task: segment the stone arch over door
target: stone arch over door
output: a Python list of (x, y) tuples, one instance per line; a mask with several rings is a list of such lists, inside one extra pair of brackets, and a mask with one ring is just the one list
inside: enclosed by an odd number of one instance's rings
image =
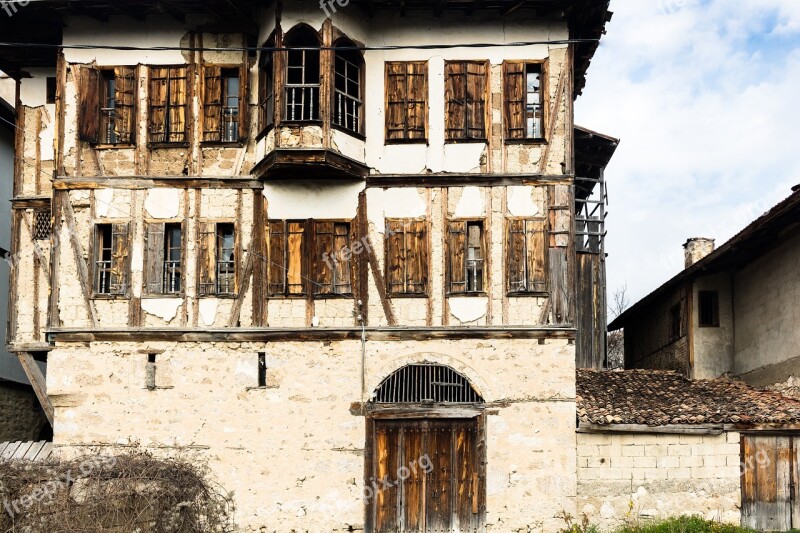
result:
[(366, 533), (432, 533), (436, 532), (483, 533), (485, 529), (486, 496), (486, 448), (484, 399), (465, 375), (448, 366), (425, 361), (403, 365), (382, 379), (373, 392), (366, 409), (365, 484), (366, 515), (365, 528)]

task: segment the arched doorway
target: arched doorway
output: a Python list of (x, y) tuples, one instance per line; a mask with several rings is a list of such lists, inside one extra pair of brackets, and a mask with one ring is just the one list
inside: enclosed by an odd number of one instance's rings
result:
[(404, 366), (384, 379), (376, 389), (367, 410), (367, 430), (365, 468), (366, 533), (483, 533), (485, 529), (485, 415), (483, 398), (466, 377), (447, 366), (426, 363)]

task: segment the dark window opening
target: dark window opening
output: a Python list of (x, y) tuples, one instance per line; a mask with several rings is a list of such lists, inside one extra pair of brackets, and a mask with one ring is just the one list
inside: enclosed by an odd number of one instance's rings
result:
[(46, 104), (56, 104), (57, 81), (56, 77), (46, 77)]
[(94, 292), (99, 295), (112, 295), (118, 296), (126, 294), (129, 264), (128, 259), (128, 233), (129, 227), (127, 223), (119, 223), (117, 224), (100, 224), (95, 226), (93, 262), (93, 280)]
[(156, 387), (156, 354), (147, 354), (146, 375), (146, 383), (145, 385), (148, 390), (154, 390)]
[(109, 224), (97, 225), (96, 232), (95, 286), (96, 293), (101, 294), (112, 294), (112, 278), (111, 274), (112, 264), (112, 226)]
[(681, 304), (674, 304), (670, 309), (669, 313), (670, 323), (670, 341), (675, 341), (681, 338)]
[(285, 93), (286, 98), (285, 117), (286, 121), (316, 121), (320, 119), (320, 53), (318, 36), (308, 28), (300, 28), (291, 32), (286, 42), (288, 50)]
[[(334, 124), (354, 133), (362, 133), (362, 110), (363, 102), (362, 79), (362, 69), (363, 61), (361, 55), (357, 50), (337, 49), (335, 55), (334, 90), (334, 101), (333, 118)], [(338, 45), (342, 47), (351, 47), (355, 45), (349, 43)]]
[(699, 325), (702, 327), (720, 327), (719, 312), (719, 293), (715, 291), (699, 291)]
[(101, 137), (100, 142), (104, 144), (117, 144), (118, 140), (116, 130), (116, 78), (113, 71), (103, 71), (101, 81), (101, 100), (100, 133)]
[(267, 370), (266, 363), (266, 353), (258, 353), (258, 387), (266, 387), (266, 374)]
[(449, 256), (448, 274), (449, 284), (449, 293), (454, 294), (469, 294), (482, 293), (484, 289), (484, 264), (485, 260), (483, 222), (472, 222), (454, 221), (449, 223), (449, 238), (448, 242)]

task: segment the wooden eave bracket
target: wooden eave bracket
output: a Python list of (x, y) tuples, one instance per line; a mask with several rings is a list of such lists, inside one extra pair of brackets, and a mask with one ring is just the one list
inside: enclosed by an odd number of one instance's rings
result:
[[(315, 171), (308, 177), (319, 178), (334, 178), (361, 179), (369, 175), (370, 170), (368, 166), (332, 150), (327, 149), (277, 148), (268, 154), (257, 164), (251, 173), (258, 179), (268, 178), (273, 179), (278, 179), (283, 176), (288, 176), (290, 172), (307, 169)], [(291, 178), (297, 178), (297, 174), (291, 174)]]

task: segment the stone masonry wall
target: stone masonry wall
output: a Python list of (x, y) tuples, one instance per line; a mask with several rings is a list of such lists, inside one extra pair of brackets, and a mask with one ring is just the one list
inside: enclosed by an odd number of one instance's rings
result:
[(731, 432), (718, 435), (638, 434), (578, 434), (578, 513), (587, 515), (592, 522), (604, 528), (612, 528), (624, 522), (663, 518), (691, 514), (728, 523), (739, 523), (741, 499), (740, 484), (740, 433)]
[(5, 383), (0, 383), (0, 442), (28, 441), (37, 440), (40, 432), (46, 423), (46, 417), (39, 405), (36, 397), (31, 388)]
[[(464, 374), (487, 401), (487, 526), (489, 532), (504, 533), (557, 530), (559, 523), (554, 517), (560, 509), (575, 514), (576, 483), (574, 346), (565, 340), (491, 340), (366, 342), (366, 395), (361, 390), (361, 341), (245, 343), (103, 343), (60, 345), (49, 355), (48, 388), (56, 409), (55, 445), (64, 453), (85, 451), (87, 446), (113, 447), (136, 442), (159, 453), (189, 453), (208, 461), (222, 487), (235, 493), (238, 525), (247, 531), (326, 533), (357, 530), (364, 525), (363, 485), (364, 471), (365, 419), (356, 407), (388, 375), (407, 364), (426, 361), (446, 365)], [(156, 353), (155, 390), (146, 389), (147, 353)], [(258, 352), (267, 354), (267, 387), (258, 388)]]

